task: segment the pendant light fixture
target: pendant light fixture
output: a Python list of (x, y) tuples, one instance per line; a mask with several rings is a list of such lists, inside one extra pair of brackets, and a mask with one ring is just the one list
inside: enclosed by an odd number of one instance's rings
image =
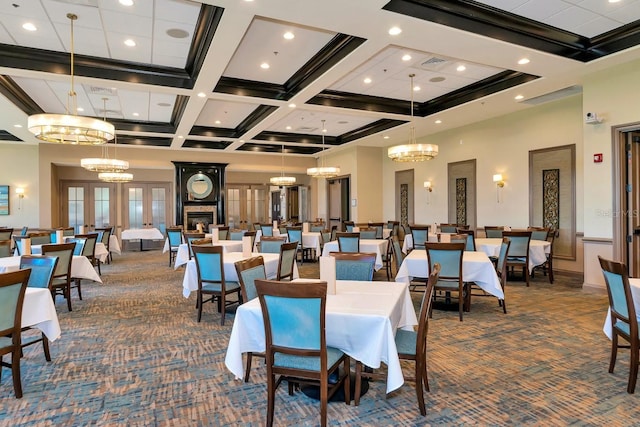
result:
[[(109, 171), (103, 171), (98, 174), (99, 179), (105, 182), (129, 182), (133, 180), (133, 174), (125, 172), (123, 171), (129, 168), (129, 163), (125, 161), (117, 160), (115, 162), (121, 162), (126, 163), (126, 168), (121, 170), (116, 170), (116, 169)], [(114, 156), (117, 156), (117, 134), (114, 140)]]
[(433, 144), (420, 144), (416, 143), (415, 134), (415, 127), (413, 123), (414, 103), (413, 96), (414, 90), (413, 79), (416, 74), (410, 74), (411, 106), (411, 116), (410, 139), (409, 144), (393, 146), (388, 149), (388, 157), (397, 162), (415, 162), (429, 160), (437, 156), (438, 154), (438, 146)]
[(307, 168), (307, 175), (316, 178), (331, 178), (336, 176), (340, 174), (340, 168), (338, 167), (325, 166), (325, 157), (324, 153), (325, 149), (325, 135), (326, 131), (325, 126), (325, 120), (322, 120), (322, 140), (321, 163), (321, 167)]
[(67, 99), (66, 114), (51, 114), (45, 113), (28, 116), (28, 129), (39, 139), (46, 142), (79, 145), (101, 145), (114, 138), (115, 130), (114, 125), (99, 119), (77, 115), (77, 95), (74, 89), (74, 21), (78, 18), (76, 14), (68, 13), (66, 17), (70, 19), (71, 27), (70, 69), (71, 85)]
[[(81, 166), (85, 169), (96, 172), (123, 172), (129, 168), (129, 163), (123, 160), (119, 160), (115, 158), (109, 158), (108, 150), (109, 150), (108, 144), (104, 144), (102, 147), (102, 158), (85, 158), (81, 159)], [(109, 98), (102, 98), (103, 102), (103, 108), (105, 120), (106, 120), (106, 102)], [(117, 146), (117, 136), (114, 136), (114, 146)]]
[(281, 176), (270, 177), (270, 184), (277, 186), (288, 186), (292, 185), (296, 183), (296, 178), (291, 176), (284, 176), (284, 144), (282, 144), (282, 150), (281, 152), (282, 156), (281, 165)]

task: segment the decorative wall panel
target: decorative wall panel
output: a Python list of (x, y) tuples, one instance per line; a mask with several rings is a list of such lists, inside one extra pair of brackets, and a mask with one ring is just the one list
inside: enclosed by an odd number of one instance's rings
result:
[(542, 171), (542, 181), (543, 193), (542, 197), (543, 207), (543, 226), (558, 229), (560, 224), (559, 220), (560, 216), (560, 169), (548, 169)]
[(409, 200), (408, 193), (409, 193), (408, 188), (408, 184), (400, 184), (400, 225), (406, 225), (409, 223), (408, 212), (408, 204)]
[(466, 178), (456, 178), (456, 223), (461, 224), (467, 224), (467, 182)]

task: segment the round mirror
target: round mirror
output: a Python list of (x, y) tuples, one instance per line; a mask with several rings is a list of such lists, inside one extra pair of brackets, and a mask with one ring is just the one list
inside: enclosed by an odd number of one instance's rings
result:
[(210, 178), (206, 175), (202, 173), (196, 173), (189, 178), (186, 185), (188, 191), (194, 198), (199, 199), (203, 199), (209, 196), (213, 190), (213, 184)]

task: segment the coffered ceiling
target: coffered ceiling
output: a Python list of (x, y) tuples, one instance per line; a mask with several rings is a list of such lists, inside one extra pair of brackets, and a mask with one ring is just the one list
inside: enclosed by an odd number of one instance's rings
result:
[[(352, 144), (383, 146), (408, 139), (408, 123), (413, 120), (418, 137), (526, 108), (549, 93), (578, 94), (584, 74), (640, 58), (640, 0), (492, 0), (488, 1), (420, 0), (334, 0), (312, 1), (286, 0), (129, 0), (0, 0), (0, 140), (36, 142), (26, 128), (27, 115), (41, 112), (65, 113), (69, 107), (71, 36), (67, 13), (74, 13), (75, 88), (78, 109), (70, 113), (105, 118), (116, 125), (119, 143), (183, 150), (258, 152), (317, 156), (324, 143), (329, 150)], [(401, 31), (390, 35), (392, 26)]]

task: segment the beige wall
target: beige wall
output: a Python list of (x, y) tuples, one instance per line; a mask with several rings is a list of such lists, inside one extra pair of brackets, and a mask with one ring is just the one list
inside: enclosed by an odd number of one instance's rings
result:
[[(38, 173), (39, 161), (38, 146), (7, 143), (0, 145), (0, 156), (2, 163), (0, 170), (0, 185), (10, 185), (10, 216), (0, 216), (0, 226), (7, 226), (15, 228), (20, 228), (24, 226), (38, 227), (40, 222), (40, 200), (41, 186)], [(17, 187), (25, 188), (25, 197), (20, 201), (15, 191)], [(42, 192), (49, 194), (47, 185)]]

